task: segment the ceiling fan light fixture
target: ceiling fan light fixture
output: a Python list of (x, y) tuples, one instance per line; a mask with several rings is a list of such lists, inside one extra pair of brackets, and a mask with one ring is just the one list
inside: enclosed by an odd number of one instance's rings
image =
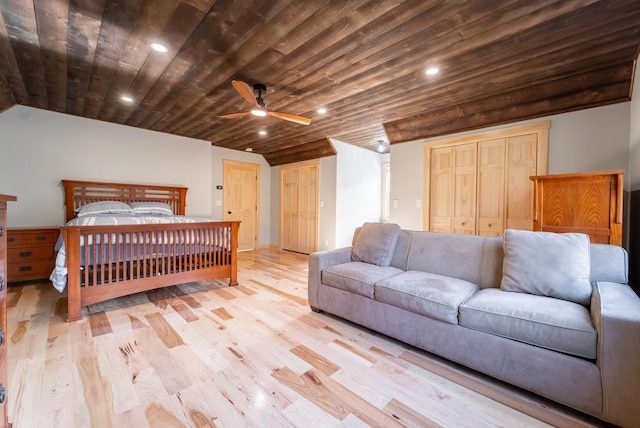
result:
[(267, 116), (267, 112), (264, 110), (255, 108), (250, 111), (252, 115), (256, 116), (261, 117)]

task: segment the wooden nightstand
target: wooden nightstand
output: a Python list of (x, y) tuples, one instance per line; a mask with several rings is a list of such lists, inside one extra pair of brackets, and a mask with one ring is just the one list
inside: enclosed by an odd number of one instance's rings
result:
[(10, 282), (24, 281), (42, 279), (48, 278), (55, 266), (55, 256), (54, 247), (59, 234), (59, 228), (14, 228), (8, 230), (7, 241), (7, 261), (8, 277)]

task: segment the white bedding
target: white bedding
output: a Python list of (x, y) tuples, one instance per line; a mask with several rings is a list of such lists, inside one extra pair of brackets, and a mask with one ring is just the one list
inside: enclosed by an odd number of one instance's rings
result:
[[(208, 218), (179, 216), (170, 216), (166, 215), (160, 216), (139, 215), (129, 216), (119, 216), (111, 214), (102, 214), (104, 215), (87, 216), (74, 218), (66, 224), (67, 226), (104, 225), (123, 225), (146, 224), (194, 223), (197, 222), (209, 222), (214, 220)], [(52, 282), (54, 287), (60, 292), (63, 292), (66, 287), (67, 281), (66, 253), (61, 235), (56, 245), (57, 254), (55, 267), (49, 278)]]

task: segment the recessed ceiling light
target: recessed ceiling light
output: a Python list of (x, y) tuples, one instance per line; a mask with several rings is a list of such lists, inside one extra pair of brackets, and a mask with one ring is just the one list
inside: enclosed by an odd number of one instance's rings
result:
[(427, 69), (426, 72), (427, 75), (435, 75), (439, 73), (440, 69), (437, 67), (431, 67)]
[(260, 134), (258, 135), (265, 136), (267, 135), (267, 131), (263, 130), (260, 130), (258, 133)]
[(158, 52), (164, 53), (168, 52), (168, 48), (164, 45), (160, 43), (154, 43), (156, 42), (150, 44), (151, 48)]
[(126, 95), (121, 96), (121, 98), (123, 102), (129, 103), (133, 103), (134, 99), (130, 96)]
[(251, 152), (254, 150), (251, 148), (246, 148), (245, 151), (247, 152)]
[(327, 113), (327, 109), (323, 107), (320, 108), (318, 108), (317, 111), (319, 114), (325, 114)]

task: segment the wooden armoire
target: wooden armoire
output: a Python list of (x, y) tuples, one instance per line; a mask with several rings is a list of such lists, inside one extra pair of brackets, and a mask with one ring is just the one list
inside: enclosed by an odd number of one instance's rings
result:
[(588, 234), (592, 243), (604, 243), (622, 246), (623, 187), (623, 170), (618, 170), (537, 176), (530, 177), (534, 185), (534, 230), (564, 233), (569, 232), (579, 232)]
[(424, 147), (424, 230), (490, 236), (501, 236), (506, 228), (533, 230), (533, 185), (529, 179), (531, 175), (544, 174), (547, 170), (547, 159), (549, 122), (545, 121), (522, 126), (507, 128), (428, 142)]

